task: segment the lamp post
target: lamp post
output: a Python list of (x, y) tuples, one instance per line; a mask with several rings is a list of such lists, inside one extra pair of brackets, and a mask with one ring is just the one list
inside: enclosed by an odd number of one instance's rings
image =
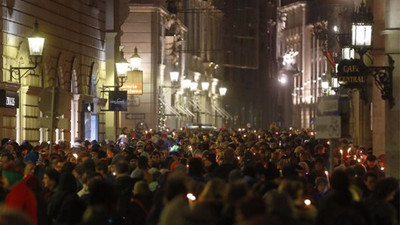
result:
[[(23, 77), (27, 76), (28, 74), (36, 69), (39, 63), (38, 58), (42, 56), (45, 39), (39, 31), (39, 26), (36, 20), (34, 24), (34, 29), (32, 33), (27, 37), (28, 41), (29, 49), (29, 54), (32, 59), (33, 56), (34, 62), (33, 60), (34, 65), (25, 67), (16, 67), (10, 66), (10, 81), (16, 79), (20, 85), (19, 94), (19, 112), (18, 116), (19, 126), (17, 138), (17, 142), (21, 143), (22, 139), (22, 100), (21, 102), (22, 96), (22, 85), (21, 81)], [(54, 101), (53, 99), (52, 107), (52, 111), (54, 111)], [(27, 70), (23, 73), (21, 73), (21, 70)], [(53, 88), (53, 94), (54, 92), (54, 86)]]

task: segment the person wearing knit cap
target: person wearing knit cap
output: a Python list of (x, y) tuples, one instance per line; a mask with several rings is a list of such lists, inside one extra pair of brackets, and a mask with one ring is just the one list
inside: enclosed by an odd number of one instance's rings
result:
[(3, 187), (5, 190), (9, 190), (5, 200), (5, 206), (11, 208), (22, 210), (31, 220), (32, 224), (37, 225), (37, 204), (34, 193), (30, 190), (24, 182), (21, 182), (23, 178), (23, 175), (17, 172), (16, 168), (12, 165), (9, 165), (3, 169), (2, 174)]

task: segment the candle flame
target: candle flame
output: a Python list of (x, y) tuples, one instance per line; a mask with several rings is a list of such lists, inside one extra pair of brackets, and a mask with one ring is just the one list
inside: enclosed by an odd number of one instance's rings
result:
[(196, 200), (196, 198), (192, 193), (188, 193), (186, 196), (189, 200), (194, 201)]

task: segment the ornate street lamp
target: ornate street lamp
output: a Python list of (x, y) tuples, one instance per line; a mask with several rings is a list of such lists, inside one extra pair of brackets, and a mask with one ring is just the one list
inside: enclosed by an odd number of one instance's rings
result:
[(196, 91), (198, 87), (198, 83), (196, 81), (192, 81), (194, 82), (191, 82), (190, 87), (190, 91)]
[(138, 55), (138, 51), (136, 47), (134, 48), (134, 52), (130, 59), (130, 64), (133, 70), (138, 70), (140, 68), (142, 61), (142, 60), (139, 54)]
[(170, 79), (172, 83), (176, 83), (178, 81), (179, 77), (179, 72), (177, 68), (175, 67), (177, 66), (173, 66), (172, 70), (170, 72)]
[(189, 79), (184, 79), (182, 82), (182, 88), (185, 89), (189, 89), (191, 86), (191, 80)]
[(210, 83), (206, 81), (202, 81), (204, 82), (201, 82), (201, 86), (203, 91), (208, 91), (209, 89)]
[(118, 87), (122, 87), (123, 85), (126, 81), (127, 77), (126, 75), (129, 69), (129, 65), (128, 61), (124, 58), (124, 54), (122, 50), (123, 48), (124, 47), (120, 47), (119, 57), (116, 61), (115, 63), (117, 72), (117, 77), (119, 81)]
[[(362, 93), (365, 87), (365, 78), (362, 77), (366, 75), (371, 75), (374, 77), (376, 86), (380, 90), (382, 99), (388, 101), (390, 109), (394, 106), (393, 87), (393, 77), (394, 61), (388, 53), (388, 66), (366, 66), (363, 60), (364, 54), (372, 48), (372, 35), (373, 31), (372, 27), (373, 23), (373, 14), (368, 11), (364, 1), (362, 1), (357, 11), (352, 14), (352, 43), (351, 47), (360, 55), (360, 59), (348, 59), (352, 57), (343, 57), (344, 59), (339, 63), (338, 70), (339, 82), (341, 78), (346, 80), (345, 85), (352, 87), (352, 82), (355, 81), (356, 88), (359, 88)], [(358, 69), (348, 69), (356, 67)], [(347, 56), (344, 53), (343, 56)]]
[(220, 96), (225, 96), (227, 92), (227, 88), (225, 87), (221, 87), (220, 86), (219, 91)]
[(373, 13), (369, 12), (364, 2), (364, 0), (359, 7), (357, 11), (352, 14), (352, 45), (354, 49), (356, 49), (361, 50), (365, 52), (372, 48), (372, 33), (373, 17)]
[[(21, 83), (21, 79), (27, 75), (29, 71), (32, 71), (37, 68), (38, 64), (39, 64), (38, 59), (38, 58), (42, 56), (45, 39), (39, 30), (39, 26), (37, 21), (35, 21), (34, 25), (34, 29), (32, 33), (27, 37), (28, 41), (30, 58), (31, 57), (35, 58), (34, 59), (34, 64), (33, 66), (23, 67), (16, 67), (10, 66), (10, 80), (11, 82), (13, 78), (18, 80), (19, 83)], [(27, 70), (22, 74), (21, 75), (21, 70)]]
[(45, 39), (39, 30), (39, 26), (37, 21), (35, 21), (34, 25), (34, 29), (30, 36), (28, 37), (29, 51), (31, 56), (42, 56)]

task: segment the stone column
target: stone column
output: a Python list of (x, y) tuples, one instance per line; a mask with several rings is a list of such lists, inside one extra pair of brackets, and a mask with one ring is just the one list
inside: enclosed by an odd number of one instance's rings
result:
[[(395, 98), (395, 104), (393, 108), (386, 111), (386, 127), (385, 131), (386, 135), (385, 142), (385, 148), (386, 166), (385, 171), (388, 176), (392, 176), (400, 179), (400, 105), (400, 46), (399, 42), (400, 38), (400, 22), (399, 18), (400, 8), (400, 1), (396, 0), (386, 0), (386, 5), (382, 4), (381, 1), (374, 1), (374, 13), (378, 10), (385, 10), (385, 18), (386, 20), (385, 29), (382, 33), (385, 37), (385, 53), (390, 54), (395, 62), (393, 74), (393, 95)], [(386, 108), (388, 107), (386, 103)]]

